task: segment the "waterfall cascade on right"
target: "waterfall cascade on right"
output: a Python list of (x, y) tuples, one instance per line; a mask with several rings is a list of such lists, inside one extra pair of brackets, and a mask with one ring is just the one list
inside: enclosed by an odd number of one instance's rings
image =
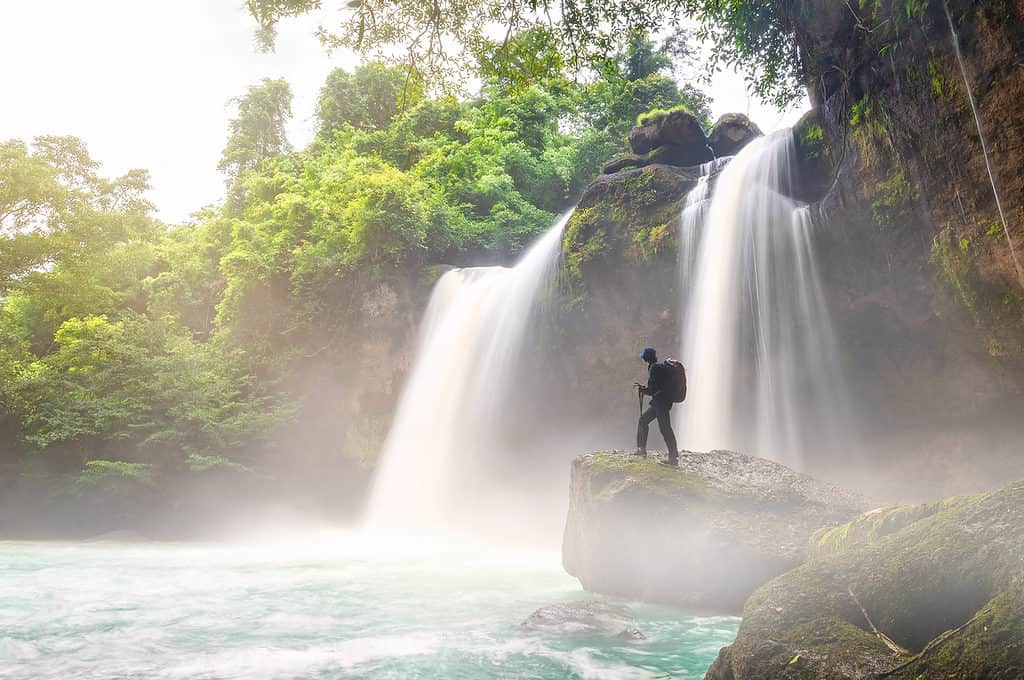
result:
[[(812, 225), (807, 207), (790, 199), (795, 148), (791, 130), (786, 129), (752, 141), (714, 177), (698, 186), (704, 206), (689, 202), (683, 213), (681, 243), (695, 251), (681, 253), (682, 298), (682, 358), (688, 369), (690, 388), (686, 402), (681, 409), (678, 436), (683, 447), (698, 450), (727, 448), (766, 457), (799, 467), (804, 453), (814, 448), (833, 448), (850, 442), (849, 408), (830, 315), (825, 303), (812, 242)], [(708, 164), (707, 172), (716, 172), (720, 166)]]

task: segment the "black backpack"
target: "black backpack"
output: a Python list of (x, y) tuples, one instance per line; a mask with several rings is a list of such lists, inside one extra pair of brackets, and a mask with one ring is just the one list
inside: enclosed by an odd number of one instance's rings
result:
[(662, 363), (669, 368), (668, 375), (670, 376), (669, 385), (667, 389), (667, 395), (673, 403), (680, 403), (684, 401), (687, 393), (687, 383), (685, 369), (682, 363), (676, 359), (668, 358)]

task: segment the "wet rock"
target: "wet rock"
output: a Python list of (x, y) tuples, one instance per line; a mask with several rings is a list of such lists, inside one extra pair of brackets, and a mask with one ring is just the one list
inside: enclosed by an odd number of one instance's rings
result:
[(834, 181), (836, 169), (832, 150), (825, 137), (823, 123), (817, 110), (810, 110), (792, 128), (796, 151), (794, 162), (794, 184), (792, 194), (794, 198), (803, 202), (812, 203), (820, 200), (826, 196)]
[(646, 636), (637, 628), (633, 627), (628, 627), (616, 636), (616, 639), (623, 641), (636, 641), (645, 640)]
[(662, 147), (666, 147), (661, 153), (663, 157), (659, 162), (682, 166), (695, 166), (712, 160), (713, 156), (706, 137), (698, 119), (684, 110), (677, 110), (653, 112), (641, 118), (638, 125), (631, 130), (628, 139), (633, 154), (648, 154)]
[(722, 650), (706, 677), (713, 680), (788, 678), (823, 678), (844, 679), (884, 677), (908, 680), (919, 678), (1024, 678), (1024, 481), (992, 493), (957, 497), (925, 506), (902, 506), (874, 511), (814, 538), (821, 556), (761, 587), (747, 602), (736, 642)]
[(549, 605), (534, 611), (520, 626), (525, 629), (550, 634), (594, 634), (605, 635), (626, 641), (646, 639), (642, 632), (632, 625), (635, 617), (628, 607), (595, 600), (583, 600)]
[(587, 454), (576, 459), (572, 467), (569, 510), (563, 544), (563, 565), (588, 590), (683, 607), (737, 613), (750, 593), (769, 580), (801, 564), (807, 556), (810, 536), (819, 528), (847, 522), (871, 505), (866, 499), (801, 474), (774, 462), (725, 451), (684, 454), (677, 470), (617, 453)]
[(717, 158), (721, 158), (735, 155), (752, 140), (763, 135), (762, 130), (745, 115), (736, 113), (729, 113), (720, 117), (713, 127), (708, 138), (709, 145)]

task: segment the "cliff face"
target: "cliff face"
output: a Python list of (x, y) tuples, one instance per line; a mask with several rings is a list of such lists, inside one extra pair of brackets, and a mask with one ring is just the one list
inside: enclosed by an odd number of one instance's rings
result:
[(809, 537), (817, 530), (844, 522), (868, 506), (865, 499), (795, 472), (773, 462), (724, 451), (689, 453), (681, 456), (678, 470), (618, 453), (589, 454), (576, 459), (572, 465), (569, 508), (563, 543), (563, 565), (589, 590), (710, 611), (737, 612), (754, 588), (801, 563), (806, 557)]
[[(820, 205), (821, 222), (829, 228), (831, 243), (822, 250), (833, 306), (856, 388), (872, 422), (882, 431), (933, 430), (961, 433), (946, 437), (970, 448), (1022, 414), (1024, 397), (1024, 272), (1018, 272), (1012, 254), (1024, 241), (1024, 125), (1018, 104), (1024, 91), (1024, 73), (1019, 66), (1024, 44), (1024, 2), (870, 3), (861, 7), (811, 0), (774, 4), (790, 24), (802, 53), (821, 127), (803, 132), (821, 134), (839, 170), (834, 189)], [(1000, 217), (969, 95), (975, 99), (1006, 224)], [(966, 82), (956, 55), (954, 38), (962, 48)]]

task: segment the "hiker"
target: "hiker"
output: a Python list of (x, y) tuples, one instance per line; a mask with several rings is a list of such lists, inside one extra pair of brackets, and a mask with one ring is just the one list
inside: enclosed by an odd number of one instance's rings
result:
[[(678, 452), (676, 440), (671, 424), (670, 413), (673, 402), (681, 402), (685, 396), (685, 373), (682, 373), (681, 388), (677, 370), (682, 372), (682, 365), (678, 362), (670, 359), (665, 362), (658, 362), (655, 348), (645, 347), (639, 356), (648, 366), (648, 381), (646, 386), (634, 383), (639, 395), (641, 410), (637, 432), (637, 448), (636, 455), (647, 457), (646, 447), (650, 423), (657, 418), (660, 432), (668, 449), (667, 465), (678, 466)], [(651, 397), (650, 406), (644, 411), (642, 407), (644, 394)]]

